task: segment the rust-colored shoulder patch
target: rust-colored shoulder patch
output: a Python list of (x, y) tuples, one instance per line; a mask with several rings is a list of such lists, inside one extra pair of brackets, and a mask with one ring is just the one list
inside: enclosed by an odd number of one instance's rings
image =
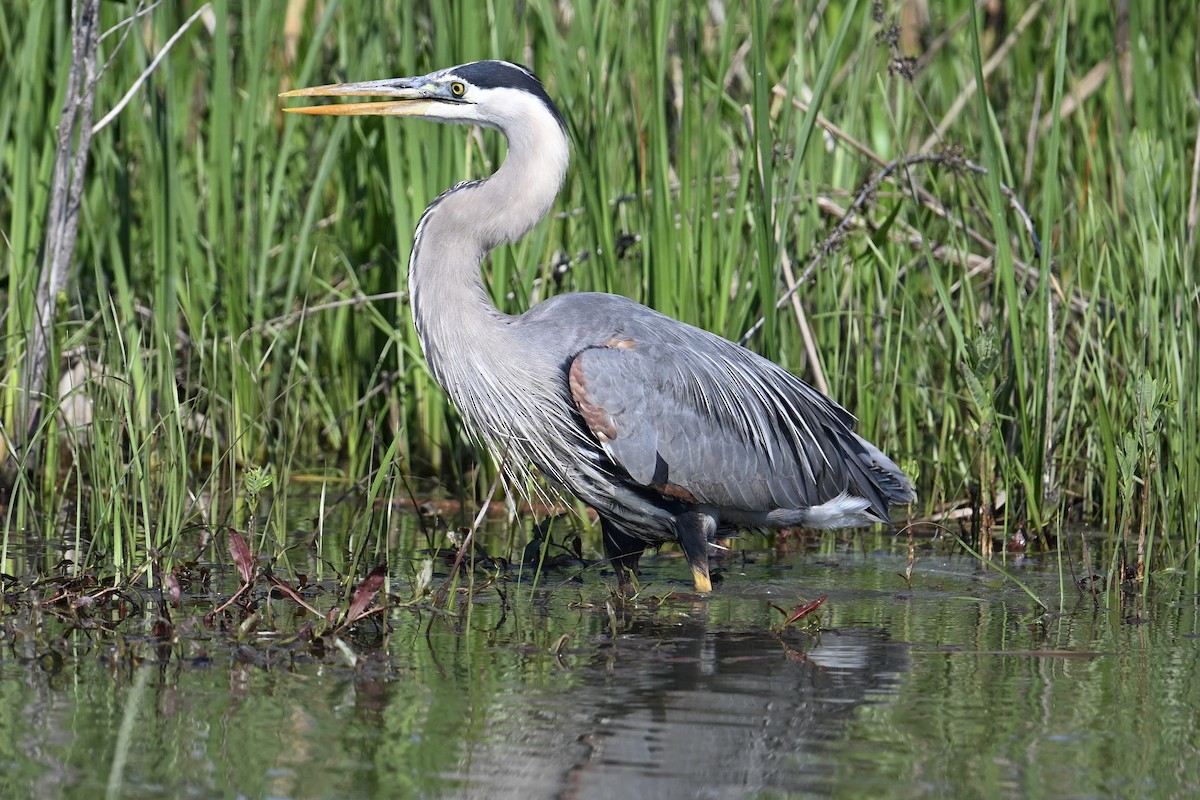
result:
[(577, 408), (589, 430), (603, 443), (617, 439), (617, 430), (611, 416), (604, 407), (593, 403), (588, 396), (586, 378), (582, 367), (581, 356), (575, 356), (568, 371), (569, 387)]
[(669, 483), (663, 484), (652, 484), (652, 487), (664, 495), (690, 503), (699, 503), (698, 499), (688, 491), (676, 485)]

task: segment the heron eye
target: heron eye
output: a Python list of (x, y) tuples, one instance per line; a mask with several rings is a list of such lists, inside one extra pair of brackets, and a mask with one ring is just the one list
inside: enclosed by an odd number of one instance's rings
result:
[(457, 81), (451, 83), (450, 90), (455, 97), (462, 97), (466, 91), (466, 87), (464, 83)]

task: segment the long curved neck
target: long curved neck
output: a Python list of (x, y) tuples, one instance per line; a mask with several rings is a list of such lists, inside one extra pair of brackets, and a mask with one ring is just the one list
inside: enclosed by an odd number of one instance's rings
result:
[(409, 287), (413, 318), (424, 353), (437, 380), (454, 396), (455, 374), (469, 378), (464, 369), (453, 369), (492, 344), (504, 329), (506, 317), (491, 303), (480, 273), (480, 261), (495, 246), (521, 238), (546, 215), (560, 189), (568, 164), (568, 142), (559, 124), (547, 111), (524, 109), (519, 123), (502, 128), (509, 142), (507, 158), (489, 179), (463, 184), (444, 193), (427, 208), (417, 229), (409, 267)]

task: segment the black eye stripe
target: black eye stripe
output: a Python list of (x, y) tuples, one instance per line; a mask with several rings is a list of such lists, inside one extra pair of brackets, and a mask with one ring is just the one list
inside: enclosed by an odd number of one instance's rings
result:
[(547, 107), (565, 133), (566, 127), (560, 111), (547, 94), (542, 84), (534, 74), (524, 67), (508, 62), (487, 60), (469, 63), (455, 67), (451, 70), (455, 76), (470, 82), (475, 89), (484, 91), (496, 88), (511, 88), (523, 91), (536, 97)]

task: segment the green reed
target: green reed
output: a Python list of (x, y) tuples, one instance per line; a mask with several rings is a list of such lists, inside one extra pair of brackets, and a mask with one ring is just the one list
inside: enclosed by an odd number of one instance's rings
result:
[[(961, 21), (919, 68), (905, 61), (909, 38), (888, 35), (901, 5), (835, 1), (814, 19), (816, 4), (726, 3), (653, 3), (300, 3), (214, 1), (210, 15), (187, 32), (120, 116), (94, 139), (73, 280), (59, 305), (48, 397), (32, 444), (14, 427), (53, 159), (54, 128), (69, 56), (69, 11), (33, 1), (0, 8), (0, 85), (0, 186), (3, 420), (5, 440), (42, 454), (36, 473), (16, 469), (5, 512), (6, 535), (31, 529), (76, 543), (101, 567), (125, 576), (148, 563), (168, 567), (192, 528), (247, 524), (241, 477), (249, 467), (269, 466), (282, 488), (304, 479), (367, 491), (381, 503), (405, 499), (407, 485), (465, 500), (464, 525), (496, 475), (493, 463), (470, 443), (421, 358), (406, 306), (406, 265), (412, 234), (424, 206), (455, 181), (485, 175), (503, 159), (504, 144), (494, 133), (377, 119), (312, 120), (281, 115), (277, 92), (300, 85), (418, 73), (479, 57), (527, 61), (562, 108), (573, 140), (573, 166), (553, 217), (520, 243), (494, 253), (485, 268), (494, 302), (511, 313), (560, 290), (614, 290), (734, 339), (756, 327), (747, 344), (827, 389), (859, 418), (862, 432), (919, 473), (917, 517), (968, 530), (938, 515), (957, 504), (983, 511), (1005, 530), (1055, 537), (1068, 523), (1100, 527), (1111, 572), (1143, 555), (1150, 569), (1197, 567), (1200, 479), (1194, 387), (1200, 383), (1196, 233), (1189, 211), (1197, 135), (1196, 10), (1162, 0), (1130, 6), (1126, 63), (1108, 2), (1046, 3), (1026, 25), (1020, 8), (1000, 27), (962, 0), (936, 7), (925, 45)], [(166, 4), (100, 46), (108, 65), (97, 84), (97, 119), (113, 106), (197, 5)], [(286, 544), (287, 492), (277, 491), (265, 530), (275, 548)], [(859, 198), (883, 165), (924, 151), (937, 156), (899, 168)], [(88, 401), (91, 423), (55, 413), (74, 396)], [(102, 3), (106, 29), (129, 17), (133, 3)], [(360, 518), (361, 535), (383, 535), (378, 507)], [(961, 94), (965, 105), (939, 139), (930, 135)], [(1041, 243), (1040, 258), (1012, 200), (1026, 208)], [(80, 378), (71, 396), (59, 396), (59, 378), (74, 368)], [(1099, 88), (1079, 86), (1106, 59), (1110, 70)], [(793, 279), (802, 281), (793, 299), (778, 304)], [(857, 214), (832, 235), (858, 197)]]

